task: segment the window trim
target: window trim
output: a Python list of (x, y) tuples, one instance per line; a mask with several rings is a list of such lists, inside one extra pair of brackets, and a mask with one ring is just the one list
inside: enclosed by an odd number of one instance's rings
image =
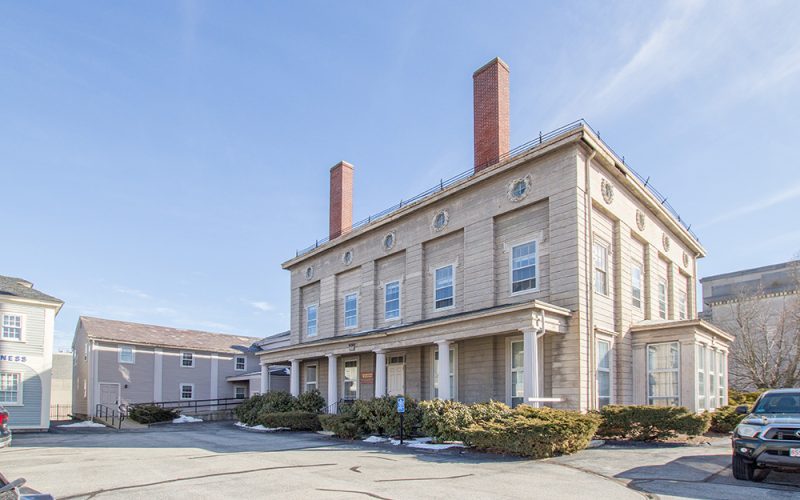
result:
[[(343, 329), (347, 330), (356, 329), (358, 328), (359, 318), (359, 292), (357, 291), (347, 293), (343, 294), (343, 313), (342, 317), (343, 323)], [(347, 299), (352, 296), (356, 297), (355, 298), (355, 324), (350, 326), (347, 325)]]
[[(540, 246), (538, 237), (525, 238), (525, 239), (508, 244), (509, 264), (509, 290), (510, 296), (515, 296), (539, 292), (540, 290), (540, 283), (539, 274), (540, 268), (539, 264)], [(514, 282), (513, 277), (513, 262), (514, 258), (513, 254), (514, 248), (531, 243), (534, 243), (534, 279), (536, 286), (532, 288), (518, 291), (516, 292), (513, 291)]]
[[(456, 307), (456, 297), (457, 291), (456, 284), (457, 286), (456, 271), (457, 267), (455, 262), (434, 267), (433, 272), (433, 311), (438, 312), (453, 309)], [(436, 296), (436, 291), (438, 290), (436, 281), (436, 275), (437, 271), (451, 266), (452, 270), (452, 297), (451, 295), (452, 304), (448, 306), (439, 307), (435, 306), (437, 301)]]
[(17, 394), (17, 402), (4, 402), (0, 401), (0, 405), (7, 407), (24, 407), (24, 380), (22, 371), (12, 370), (0, 370), (0, 374), (1, 373), (16, 375), (19, 377), (18, 387)]
[[(136, 350), (134, 345), (126, 344), (117, 344), (118, 354), (118, 362), (124, 364), (135, 364), (135, 358)], [(124, 348), (131, 348), (131, 360), (127, 361), (123, 360), (122, 352)]]
[[(506, 403), (510, 408), (512, 405), (513, 394), (512, 389), (512, 367), (513, 363), (512, 356), (513, 351), (512, 348), (513, 343), (518, 342), (523, 343), (523, 365), (522, 369), (523, 377), (523, 390), (524, 388), (524, 340), (523, 336), (513, 336), (506, 339), (505, 358), (506, 398)], [(524, 404), (525, 400), (521, 403)]]
[[(383, 318), (384, 322), (393, 322), (402, 321), (402, 279), (395, 279), (385, 283), (383, 287), (384, 292), (383, 295)], [(386, 305), (387, 303), (386, 296), (389, 286), (394, 284), (396, 283), (398, 288), (397, 309), (397, 316), (389, 318), (386, 315)]]
[[(180, 351), (179, 364), (180, 368), (193, 368), (196, 366), (195, 359), (195, 355), (193, 351)], [(190, 354), (191, 356), (191, 365), (184, 365), (183, 360), (184, 362), (184, 355), (186, 354)]]
[[(180, 384), (179, 382), (179, 400), (184, 401), (191, 401), (195, 399), (194, 396), (196, 395), (195, 390), (195, 384), (193, 383), (185, 383), (181, 382)], [(191, 387), (191, 397), (187, 398), (186, 399), (183, 395), (183, 389), (186, 385), (187, 386)]]
[[(7, 312), (3, 312), (0, 318), (0, 341), (12, 342), (19, 343), (27, 343), (26, 335), (26, 331), (27, 315), (23, 313)], [(15, 316), (20, 318), (20, 339), (12, 338), (8, 338), (2, 337), (2, 329), (5, 322), (5, 316)]]
[[(601, 369), (599, 365), (599, 359), (598, 357), (596, 369), (597, 372), (606, 371), (609, 373), (609, 388), (608, 405), (616, 404), (615, 389), (616, 389), (615, 378), (615, 345), (614, 338), (610, 336), (601, 334), (596, 332), (596, 343), (605, 342), (609, 344), (609, 348), (608, 352), (609, 358), (609, 365), (608, 369)], [(600, 400), (600, 393), (599, 378), (596, 374), (595, 378), (596, 390), (596, 400), (597, 408), (601, 409)], [(596, 352), (600, 350), (595, 346)]]
[[(458, 401), (458, 343), (451, 343), (448, 348), (453, 351), (453, 362), (451, 365), (451, 369), (453, 372), (453, 386), (451, 396), (451, 400)], [(430, 374), (431, 372), (430, 394), (430, 399), (436, 399), (436, 384), (438, 384), (436, 369), (437, 362), (436, 357), (439, 347), (435, 344), (430, 354), (431, 365)]]
[(304, 363), (303, 371), (304, 379), (303, 388), (303, 392), (309, 392), (309, 387), (310, 382), (308, 380), (308, 368), (313, 366), (316, 370), (316, 377), (314, 382), (312, 390), (319, 388), (319, 363), (315, 361), (315, 362)]
[[(659, 318), (664, 320), (668, 319), (669, 314), (668, 291), (668, 282), (666, 278), (660, 277), (659, 278), (656, 286), (657, 290), (657, 313)], [(663, 287), (663, 295), (662, 292), (662, 285)], [(662, 310), (662, 305), (663, 307), (663, 313)]]
[[(609, 263), (609, 259), (611, 255), (610, 246), (609, 244), (599, 237), (595, 236), (592, 243), (592, 257), (593, 279), (593, 293), (606, 297), (610, 296)], [(598, 247), (604, 250), (605, 257), (604, 262), (605, 266), (602, 270), (603, 274), (603, 290), (601, 293), (597, 288), (597, 272), (601, 269), (597, 267), (596, 256), (595, 250)]]
[[(643, 266), (639, 261), (634, 261), (631, 265), (631, 306), (642, 311), (644, 300), (644, 287), (645, 275)], [(634, 280), (634, 269), (639, 271), (638, 287)], [(634, 290), (638, 288), (639, 293), (638, 299), (634, 295)], [(637, 305), (634, 301), (638, 301)]]
[(352, 400), (356, 400), (360, 398), (360, 360), (358, 356), (355, 356), (342, 359), (342, 367), (341, 388), (342, 399), (345, 400), (350, 401), (350, 399), (345, 398), (346, 366), (347, 362), (352, 361), (356, 361), (356, 373), (355, 382), (356, 394)]
[[(234, 358), (234, 371), (247, 371), (247, 357), (244, 355), (235, 355)], [(244, 361), (243, 366), (243, 368), (238, 368), (238, 360), (241, 359)]]
[[(318, 334), (319, 312), (319, 308), (318, 303), (308, 304), (305, 308), (305, 334), (306, 338), (316, 337)], [(313, 308), (315, 312), (314, 325), (314, 332), (310, 334), (309, 325), (309, 311)]]
[[(677, 386), (675, 398), (677, 401), (675, 406), (681, 406), (682, 401), (681, 394), (682, 387), (681, 374), (681, 343), (675, 339), (671, 341), (655, 342), (646, 344), (645, 349), (645, 354), (646, 358), (645, 362), (646, 374), (646, 405), (652, 405), (651, 399), (654, 397), (650, 395), (650, 386), (648, 382), (651, 373), (650, 366), (649, 348), (652, 346), (661, 345), (669, 345), (673, 344), (677, 345), (677, 351), (678, 355), (677, 364), (677, 368), (673, 370), (660, 370), (657, 372), (670, 372), (674, 371), (676, 374)], [(666, 399), (663, 396), (659, 396), (658, 399)]]

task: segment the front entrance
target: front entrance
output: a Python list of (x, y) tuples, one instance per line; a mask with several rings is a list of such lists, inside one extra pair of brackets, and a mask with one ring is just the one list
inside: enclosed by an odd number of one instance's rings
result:
[(119, 404), (119, 396), (120, 388), (119, 384), (113, 383), (100, 383), (99, 386), (100, 392), (99, 399), (99, 403), (113, 409)]
[(402, 396), (405, 392), (405, 369), (404, 356), (391, 356), (388, 361), (387, 366), (387, 393), (391, 396)]

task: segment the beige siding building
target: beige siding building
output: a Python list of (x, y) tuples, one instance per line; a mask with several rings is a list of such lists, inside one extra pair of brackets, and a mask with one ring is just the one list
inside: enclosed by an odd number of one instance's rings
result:
[(263, 370), (275, 363), (291, 363), (291, 393), (319, 388), (332, 406), (341, 400), (402, 393), (420, 399), (439, 398), (472, 402), (493, 399), (513, 404), (530, 403), (585, 410), (610, 403), (677, 404), (700, 410), (697, 353), (709, 348), (724, 357), (732, 337), (697, 318), (695, 307), (696, 260), (706, 253), (695, 238), (584, 122), (577, 122), (508, 152), (508, 67), (497, 58), (475, 72), (475, 168), (399, 206), (360, 223), (352, 224), (352, 166), (342, 161), (331, 169), (330, 237), (282, 264), (291, 274), (291, 345), (259, 351)]

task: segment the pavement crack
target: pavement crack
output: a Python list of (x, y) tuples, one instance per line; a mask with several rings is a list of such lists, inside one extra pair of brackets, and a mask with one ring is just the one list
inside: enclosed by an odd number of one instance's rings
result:
[(573, 470), (593, 475), (620, 485), (637, 493), (648, 499), (655, 499), (659, 498), (658, 496), (643, 490), (637, 487), (633, 484), (635, 480), (627, 482), (616, 478), (607, 476), (595, 471), (587, 469), (570, 464), (562, 463), (554, 461), (545, 461), (547, 463), (564, 467)]
[(455, 479), (467, 477), (475, 475), (469, 472), (469, 474), (457, 475), (453, 476), (441, 477), (412, 478), (405, 478), (387, 479), (375, 480), (375, 482), (388, 482), (411, 481), (419, 481), (438, 480)]
[(333, 466), (338, 464), (327, 463), (323, 464), (292, 465), (284, 466), (267, 467), (237, 471), (224, 472), (185, 477), (132, 485), (97, 490), (89, 492), (60, 497), (60, 500), (68, 500), (80, 498), (93, 498), (102, 493), (143, 488), (147, 487), (208, 478), (243, 474), (266, 471), (299, 468), (305, 468), (329, 466)]
[(323, 488), (316, 488), (317, 491), (338, 492), (359, 494), (382, 500), (392, 500), (391, 498), (383, 497), (376, 494), (371, 493), (362, 491), (354, 490), (333, 489)]

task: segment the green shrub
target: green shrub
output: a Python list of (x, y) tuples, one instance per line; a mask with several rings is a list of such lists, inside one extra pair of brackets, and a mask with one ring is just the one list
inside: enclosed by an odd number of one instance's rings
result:
[(766, 389), (763, 389), (752, 392), (746, 392), (738, 391), (734, 389), (728, 389), (728, 401), (729, 405), (745, 405), (752, 406), (758, 398)]
[(421, 432), (425, 435), (433, 438), (438, 441), (463, 441), (465, 429), (474, 423), (470, 406), (456, 401), (432, 400), (420, 402), (419, 407), (422, 413), (421, 422)]
[(176, 410), (167, 409), (152, 405), (135, 405), (129, 408), (128, 418), (142, 424), (147, 424), (170, 421), (180, 416), (180, 412)]
[(470, 425), (464, 433), (466, 443), (480, 450), (518, 455), (534, 458), (543, 458), (576, 452), (587, 447), (601, 422), (597, 414), (582, 414), (578, 412), (545, 408), (535, 408), (525, 405), (520, 405), (514, 410), (493, 415), (491, 419)]
[[(352, 408), (353, 415), (366, 432), (378, 435), (398, 435), (400, 427), (400, 414), (396, 411), (397, 403), (397, 396), (385, 396), (369, 400), (358, 400), (353, 403)], [(406, 435), (411, 436), (419, 426), (421, 419), (421, 412), (415, 400), (405, 397), (405, 411), (403, 428)]]
[(285, 412), (263, 413), (259, 416), (257, 424), (263, 425), (268, 428), (275, 428), (284, 427), (296, 431), (316, 431), (321, 430), (319, 415), (313, 412), (293, 411), (287, 411)]
[(730, 405), (718, 409), (711, 413), (711, 425), (710, 430), (719, 433), (729, 433), (744, 419), (746, 415), (740, 415), (735, 413), (736, 405)]
[(710, 423), (710, 416), (706, 414), (696, 414), (683, 407), (636, 406), (608, 405), (603, 407), (600, 413), (602, 421), (597, 435), (604, 437), (628, 439), (640, 441), (649, 441), (673, 437), (678, 434), (699, 435), (707, 431)]
[(491, 400), (488, 402), (480, 403), (476, 403), (469, 406), (471, 416), (474, 422), (492, 422), (501, 420), (512, 414), (514, 410), (504, 403)]
[(333, 433), (337, 437), (348, 439), (358, 439), (362, 434), (362, 430), (359, 422), (353, 413), (348, 412), (343, 414), (325, 414), (319, 415), (319, 419), (322, 429)]
[(315, 389), (303, 393), (297, 397), (296, 404), (297, 410), (302, 411), (316, 413), (320, 413), (326, 405), (326, 403), (319, 390)]
[(263, 394), (254, 396), (239, 405), (234, 412), (238, 420), (247, 425), (253, 426), (258, 424), (259, 416), (265, 413), (287, 412), (297, 410), (297, 399), (288, 393), (280, 391), (274, 391)]

